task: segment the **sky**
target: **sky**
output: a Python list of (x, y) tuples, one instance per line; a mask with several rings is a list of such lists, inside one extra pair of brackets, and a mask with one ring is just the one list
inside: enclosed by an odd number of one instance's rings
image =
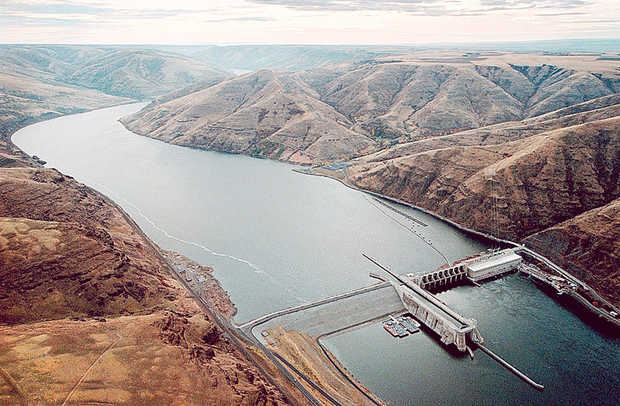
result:
[(109, 44), (227, 44), (250, 43), (301, 44), (414, 44), (502, 41), (518, 41), (571, 39), (620, 38), (620, 0), (356, 0), (230, 0), (224, 1), (188, 0), (0, 0), (0, 43)]

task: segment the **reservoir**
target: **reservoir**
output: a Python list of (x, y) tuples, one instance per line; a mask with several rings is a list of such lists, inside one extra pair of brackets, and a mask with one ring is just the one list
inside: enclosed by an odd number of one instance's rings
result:
[[(116, 120), (145, 106), (143, 102), (53, 119), (26, 127), (13, 135), (13, 142), (29, 154), (39, 156), (51, 166), (104, 193), (121, 205), (160, 247), (177, 251), (202, 264), (214, 266), (215, 274), (239, 310), (234, 321), (242, 322), (283, 308), (327, 297), (374, 283), (367, 274), (378, 270), (360, 255), (363, 251), (398, 273), (427, 271), (442, 265), (445, 256), (450, 262), (486, 249), (491, 246), (415, 209), (397, 207), (427, 225), (423, 226), (377, 203), (373, 198), (330, 179), (297, 174), (289, 164), (241, 156), (183, 148), (130, 133)], [(620, 396), (620, 340), (594, 330), (523, 277), (513, 275), (476, 287), (462, 286), (438, 295), (463, 316), (476, 318), (490, 348), (548, 388), (543, 392), (535, 391), (477, 350), (475, 360), (450, 355), (434, 338), (422, 332), (397, 341), (376, 324), (322, 340), (359, 380), (392, 405), (429, 405), (616, 404)]]

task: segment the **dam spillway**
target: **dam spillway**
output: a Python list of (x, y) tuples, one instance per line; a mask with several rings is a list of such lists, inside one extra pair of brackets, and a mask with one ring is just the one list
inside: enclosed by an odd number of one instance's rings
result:
[(446, 264), (433, 271), (415, 274), (410, 273), (406, 275), (414, 284), (424, 289), (436, 289), (441, 288), (466, 280), (477, 282), (499, 276), (517, 269), (522, 262), (522, 257), (517, 254), (514, 249), (505, 249), (503, 250), (494, 250), (458, 260), (451, 265)]
[(444, 345), (454, 345), (458, 350), (463, 352), (468, 349), (468, 342), (478, 345), (483, 343), (484, 339), (477, 327), (477, 321), (473, 319), (464, 317), (453, 310), (426, 289), (443, 287), (467, 279), (474, 282), (495, 277), (514, 270), (521, 264), (522, 259), (512, 248), (502, 250), (495, 250), (459, 260), (451, 265), (447, 264), (433, 271), (420, 274), (397, 275), (392, 272), (367, 255), (363, 254), (369, 260), (391, 275), (397, 282), (390, 282), (400, 298), (405, 308), (416, 318), (428, 328), (437, 334)]
[(432, 331), (439, 335), (441, 342), (445, 345), (449, 345), (454, 344), (458, 350), (463, 352), (467, 350), (467, 342), (469, 341), (480, 345), (484, 340), (478, 329), (476, 320), (466, 318), (455, 312), (429, 292), (414, 284), (410, 284), (402, 285), (392, 282), (394, 288), (398, 294), (406, 309), (417, 319)]

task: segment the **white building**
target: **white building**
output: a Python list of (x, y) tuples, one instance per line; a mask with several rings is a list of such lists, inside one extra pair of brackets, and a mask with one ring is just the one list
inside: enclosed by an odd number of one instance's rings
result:
[(483, 256), (466, 262), (467, 269), (469, 278), (475, 281), (478, 281), (493, 277), (516, 269), (522, 261), (522, 257), (517, 254), (511, 249), (505, 250)]

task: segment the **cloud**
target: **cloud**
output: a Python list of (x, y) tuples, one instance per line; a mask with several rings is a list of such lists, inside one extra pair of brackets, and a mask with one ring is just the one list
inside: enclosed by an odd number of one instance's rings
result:
[(202, 21), (211, 23), (216, 22), (264, 22), (275, 21), (274, 17), (254, 16), (242, 16), (238, 17), (229, 17), (213, 18), (209, 18)]
[(588, 14), (584, 12), (547, 12), (545, 13), (537, 13), (536, 16), (550, 17), (561, 16), (583, 15), (584, 15)]
[(492, 6), (508, 10), (511, 9), (515, 9), (525, 7), (544, 8), (567, 9), (581, 7), (591, 3), (591, 0), (481, 0), (480, 3), (483, 6)]
[[(605, 20), (620, 13), (620, 1), (613, 0), (207, 0), (0, 0), (0, 38), (6, 42), (96, 42), (167, 43), (236, 43), (240, 42), (287, 43), (310, 43), (403, 44), (444, 41), (487, 40), (522, 40), (544, 38), (575, 38), (598, 29), (607, 37), (619, 38), (620, 26), (617, 19)], [(580, 24), (570, 25), (568, 20), (578, 20)]]
[[(160, 0), (136, 0), (128, 2), (124, 0), (95, 0), (87, 2), (78, 0), (0, 0), (0, 16), (21, 16), (29, 20), (50, 20), (49, 15), (54, 15), (54, 20), (87, 21), (97, 17), (105, 21), (120, 21), (132, 19), (158, 19), (179, 17), (183, 18), (190, 15), (205, 14), (207, 22), (245, 21), (249, 22), (272, 21), (276, 19), (261, 12), (247, 16), (243, 13), (254, 13), (257, 9), (267, 11), (269, 6), (277, 6), (302, 12), (353, 12), (357, 11), (374, 12), (399, 12), (414, 16), (475, 16), (504, 11), (531, 9), (549, 10), (548, 16), (560, 15), (564, 10), (577, 8), (588, 4), (593, 0), (482, 0), (472, 3), (467, 0), (245, 0), (245, 5), (236, 1), (231, 5), (229, 1), (221, 1), (209, 2), (205, 8), (205, 1), (179, 0), (172, 2)], [(254, 4), (254, 12), (247, 9), (250, 4)]]
[(156, 7), (130, 8), (114, 1), (95, 1), (85, 5), (83, 1), (63, 0), (3, 0), (0, 4), (0, 16), (5, 17), (12, 16), (32, 20), (38, 19), (44, 21), (52, 19), (57, 20), (88, 21), (94, 18), (105, 20), (143, 19), (158, 19), (200, 13), (212, 13), (217, 10), (206, 8), (160, 8)]
[(577, 8), (591, 3), (591, 0), (482, 0), (474, 7), (468, 2), (464, 0), (451, 0), (447, 1), (437, 0), (313, 0), (248, 0), (256, 4), (279, 6), (304, 11), (342, 11), (346, 12), (357, 11), (383, 11), (402, 12), (414, 15), (427, 16), (476, 16), (496, 12), (535, 8), (546, 9), (557, 9), (561, 10)]
[(290, 8), (303, 10), (322, 11), (416, 11), (422, 8), (442, 4), (457, 3), (453, 1), (429, 0), (359, 0), (355, 1), (333, 0), (250, 0), (251, 2), (266, 5), (273, 5), (284, 6)]

